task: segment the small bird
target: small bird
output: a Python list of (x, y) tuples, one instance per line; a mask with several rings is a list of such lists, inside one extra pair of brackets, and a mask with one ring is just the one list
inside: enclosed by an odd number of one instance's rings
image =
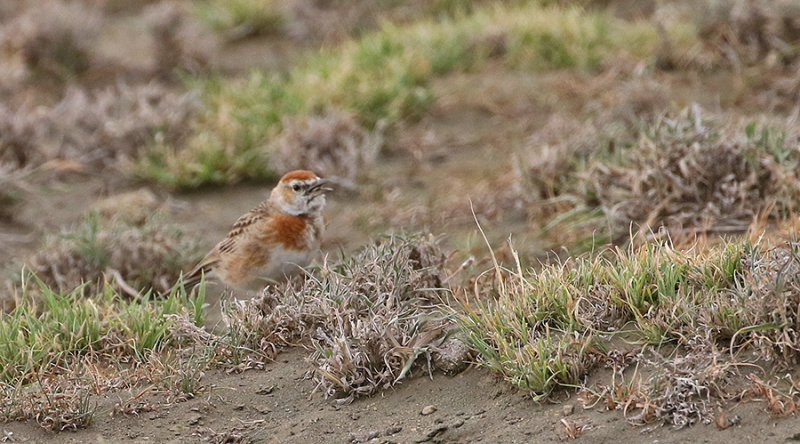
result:
[(197, 266), (184, 277), (183, 285), (188, 286), (198, 284), (202, 277), (217, 279), (227, 286), (247, 290), (260, 290), (268, 279), (276, 280), (297, 273), (312, 260), (319, 249), (326, 222), (323, 212), (326, 203), (325, 192), (333, 190), (324, 186), (329, 182), (310, 171), (296, 170), (285, 174), (271, 192), (268, 199), (239, 218), (225, 238), (215, 246)]

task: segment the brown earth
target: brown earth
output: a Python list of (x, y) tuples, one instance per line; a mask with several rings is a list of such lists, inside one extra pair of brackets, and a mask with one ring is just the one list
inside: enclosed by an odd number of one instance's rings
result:
[[(564, 422), (573, 427), (586, 426), (577, 440), (595, 443), (639, 442), (666, 443), (705, 443), (726, 442), (732, 444), (759, 442), (767, 443), (790, 442), (800, 439), (800, 426), (794, 418), (775, 418), (765, 412), (763, 403), (738, 404), (725, 414), (741, 418), (739, 425), (720, 431), (713, 425), (702, 424), (678, 430), (668, 427), (642, 427), (628, 424), (621, 411), (605, 412), (600, 408), (586, 409), (567, 393), (555, 396), (559, 401), (537, 402), (482, 368), (472, 367), (455, 376), (419, 375), (377, 395), (343, 405), (314, 392), (314, 383), (303, 376), (308, 369), (302, 349), (293, 349), (282, 354), (264, 369), (231, 374), (216, 370), (208, 372), (203, 379), (210, 389), (196, 398), (135, 415), (110, 417), (114, 406), (137, 392), (112, 394), (91, 400), (98, 406), (90, 428), (73, 432), (51, 433), (40, 428), (34, 423), (12, 423), (0, 425), (0, 440), (6, 435), (13, 442), (96, 443), (115, 442), (224, 442), (309, 443), (321, 442), (340, 443), (358, 442), (405, 443), (421, 442), (460, 443), (476, 442), (499, 443), (558, 442), (570, 440)], [(138, 399), (142, 405), (166, 401), (157, 395), (148, 395)]]

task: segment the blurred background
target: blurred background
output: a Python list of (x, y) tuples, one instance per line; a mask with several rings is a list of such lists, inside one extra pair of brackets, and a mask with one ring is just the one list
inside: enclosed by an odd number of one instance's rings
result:
[(697, 235), (725, 236), (763, 231), (790, 233), (800, 196), (797, 112), (800, 96), (800, 4), (791, 0), (689, 1), (290, 0), (207, 0), (185, 1), (109, 0), (3, 0), (0, 9), (0, 260), (10, 280), (7, 303), (24, 264), (49, 284), (67, 290), (83, 281), (98, 282), (109, 269), (136, 288), (168, 289), (177, 276), (226, 233), (236, 217), (262, 200), (278, 176), (289, 169), (306, 168), (337, 180), (337, 190), (329, 199), (330, 231), (323, 247), (327, 252), (352, 251), (379, 233), (425, 230), (441, 236), (455, 266), (469, 256), (486, 257), (488, 251), (476, 228), (479, 221), (503, 261), (511, 258), (503, 242), (511, 235), (526, 265), (567, 253), (582, 253), (608, 243), (625, 244), (637, 231), (650, 238), (695, 239)]

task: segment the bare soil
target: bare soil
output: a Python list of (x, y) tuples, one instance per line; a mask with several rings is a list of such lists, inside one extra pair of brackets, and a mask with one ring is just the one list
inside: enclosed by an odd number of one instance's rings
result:
[[(684, 443), (689, 442), (766, 443), (789, 442), (800, 439), (800, 425), (792, 418), (774, 418), (764, 411), (761, 403), (740, 404), (727, 413), (741, 417), (740, 424), (721, 431), (713, 425), (697, 425), (679, 430), (668, 427), (645, 428), (628, 424), (622, 412), (605, 412), (599, 407), (587, 410), (566, 392), (553, 397), (558, 401), (537, 402), (482, 368), (472, 366), (456, 376), (418, 375), (379, 395), (343, 405), (314, 392), (314, 382), (303, 377), (307, 368), (303, 349), (293, 349), (282, 354), (264, 370), (233, 374), (217, 371), (208, 372), (202, 380), (214, 387), (194, 399), (134, 415), (110, 417), (114, 405), (138, 393), (122, 393), (92, 399), (98, 407), (91, 427), (75, 432), (51, 433), (40, 428), (34, 423), (12, 423), (0, 425), (0, 436), (11, 436), (14, 442), (44, 442), (65, 443), (102, 442), (234, 442), (238, 439), (269, 443), (354, 442), (412, 443), (417, 442), (460, 443), (476, 442), (499, 443), (558, 442), (569, 440), (564, 422), (573, 427), (586, 426), (578, 438), (582, 442), (605, 443), (627, 442)], [(146, 395), (139, 399), (141, 405), (165, 401), (157, 395)]]

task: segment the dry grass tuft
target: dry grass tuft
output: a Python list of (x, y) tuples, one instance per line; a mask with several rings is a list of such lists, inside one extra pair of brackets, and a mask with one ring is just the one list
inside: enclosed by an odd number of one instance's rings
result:
[(0, 218), (4, 218), (10, 220), (14, 219), (17, 215), (15, 210), (18, 204), (22, 202), (24, 197), (29, 196), (30, 190), (28, 183), (30, 177), (28, 171), (10, 169), (3, 165), (0, 165)]
[(743, 258), (742, 265), (747, 272), (742, 275), (742, 285), (738, 286), (730, 298), (721, 298), (718, 303), (702, 311), (702, 316), (710, 323), (722, 324), (724, 328), (719, 328), (719, 334), (726, 339), (732, 353), (743, 353), (745, 348), (758, 358), (779, 363), (793, 364), (798, 362), (797, 352), (800, 348), (800, 307), (800, 244), (795, 242), (785, 243), (760, 254), (752, 253)]
[(164, 78), (172, 78), (177, 70), (182, 70), (194, 74), (198, 74), (207, 68), (211, 58), (217, 47), (217, 43), (193, 15), (192, 6), (189, 2), (171, 1), (164, 1), (147, 6), (143, 11), (143, 17), (152, 34), (155, 45), (156, 64), (155, 68), (156, 74)]
[(631, 78), (626, 78), (627, 73), (617, 73), (612, 79), (611, 84), (599, 91), (595, 99), (589, 102), (582, 112), (597, 116), (593, 124), (599, 128), (604, 128), (616, 126), (634, 127), (635, 128), (643, 122), (652, 121), (666, 110), (670, 109), (670, 90), (652, 76), (631, 74)]
[(92, 63), (92, 48), (104, 18), (96, 9), (88, 7), (81, 2), (69, 2), (58, 0), (46, 0), (35, 3), (0, 29), (0, 42), (12, 52), (18, 54), (31, 73), (63, 78), (80, 73), (88, 69)]
[(273, 143), (274, 154), (270, 156), (271, 163), (278, 171), (287, 171), (300, 168), (308, 168), (317, 172), (326, 177), (338, 176), (354, 183), (360, 171), (368, 170), (374, 164), (383, 143), (383, 139), (380, 128), (370, 131), (362, 127), (350, 113), (334, 110), (329, 110), (320, 116), (307, 116), (284, 119), (282, 133)]
[(63, 233), (47, 242), (44, 247), (27, 261), (27, 268), (41, 279), (47, 286), (64, 290), (70, 290), (88, 282), (90, 289), (102, 287), (103, 281), (107, 280), (113, 287), (121, 288), (128, 293), (136, 291), (151, 289), (161, 292), (169, 291), (179, 276), (181, 271), (199, 258), (196, 244), (183, 238), (178, 229), (152, 217), (139, 227), (122, 223), (104, 223), (96, 215), (86, 217), (78, 229)]
[(656, 362), (648, 363), (661, 370), (649, 381), (648, 398), (655, 408), (653, 418), (680, 428), (700, 422), (710, 424), (717, 409), (723, 400), (729, 397), (728, 390), (735, 369), (720, 358), (720, 353), (706, 348), (690, 352), (682, 356), (663, 357)]
[(732, 2), (724, 1), (711, 2), (703, 14), (699, 15), (698, 28), (698, 35), (705, 48), (718, 60), (738, 68), (758, 64), (787, 66), (793, 64), (800, 56), (800, 6), (790, 0), (762, 1), (736, 0)]
[(40, 122), (37, 114), (33, 113), (28, 114), (15, 112), (0, 103), (0, 160), (5, 168), (13, 170), (23, 168), (32, 164), (41, 164), (43, 156), (39, 147), (36, 142), (37, 126)]
[(106, 220), (113, 222), (119, 222), (129, 225), (141, 226), (161, 207), (162, 202), (157, 195), (147, 188), (142, 188), (135, 190), (113, 195), (99, 200), (92, 205), (92, 209), (98, 212), (99, 216)]
[(36, 143), (37, 126), (39, 118), (34, 115), (24, 115), (13, 112), (0, 103), (0, 218), (11, 218), (13, 214), (13, 207), (18, 201), (23, 191), (26, 187), (26, 179), (33, 166), (39, 164), (43, 161), (43, 155)]
[(566, 114), (553, 114), (542, 128), (532, 135), (517, 155), (519, 159), (515, 162), (523, 180), (523, 187), (531, 193), (528, 200), (549, 199), (563, 194), (575, 171), (585, 168), (586, 161), (597, 148), (598, 140), (597, 128), (593, 125), (581, 122)]
[(185, 133), (192, 114), (199, 109), (199, 102), (195, 94), (175, 92), (157, 83), (133, 86), (121, 83), (112, 87), (90, 92), (77, 87), (70, 88), (63, 99), (52, 108), (31, 110), (23, 107), (14, 112), (0, 105), (0, 160), (16, 168), (41, 166), (49, 161), (66, 161), (73, 166), (67, 169), (99, 169), (129, 163), (128, 159), (135, 159), (146, 153), (153, 144), (179, 140)]
[(301, 342), (310, 343), (313, 351), (309, 359), (313, 367), (310, 374), (317, 384), (317, 389), (344, 402), (393, 386), (425, 363), (424, 356), (430, 369), (433, 349), (444, 340), (450, 325), (447, 315), (437, 306), (443, 294), (442, 287), (444, 256), (431, 236), (413, 236), (390, 236), (376, 241), (354, 256), (332, 266), (326, 265), (305, 277), (305, 282), (295, 282), (276, 287), (268, 287), (261, 298), (251, 301), (238, 303), (231, 307), (228, 318), (232, 331), (245, 333), (247, 341), (263, 350)]
[(789, 393), (782, 393), (776, 389), (775, 385), (764, 381), (752, 373), (747, 377), (751, 382), (751, 387), (742, 394), (742, 398), (746, 400), (755, 399), (763, 401), (766, 405), (767, 411), (776, 416), (784, 417), (793, 415), (797, 412), (800, 405), (800, 401), (797, 396), (797, 389), (792, 385), (791, 389)]
[(56, 157), (68, 159), (89, 167), (98, 168), (113, 165), (120, 160), (139, 157), (146, 150), (148, 145), (157, 142), (176, 141), (186, 131), (189, 119), (199, 106), (196, 96), (190, 93), (176, 93), (156, 83), (137, 86), (131, 86), (121, 83), (113, 87), (91, 93), (78, 89), (69, 90), (63, 100), (47, 113), (48, 139), (53, 143)]
[(528, 205), (529, 217), (541, 222), (546, 230), (567, 225), (570, 229), (559, 231), (559, 244), (578, 246), (591, 235), (600, 239), (625, 240), (631, 229), (646, 234), (664, 229), (658, 236), (668, 234), (677, 240), (698, 232), (744, 232), (754, 220), (782, 218), (797, 210), (800, 203), (800, 156), (795, 148), (800, 134), (794, 130), (791, 121), (753, 120), (706, 114), (697, 105), (683, 110), (632, 123), (624, 123), (598, 115), (597, 120), (583, 123), (556, 115), (530, 139), (528, 146), (517, 154), (515, 166), (519, 172), (521, 196)]
[(33, 419), (43, 428), (54, 431), (74, 430), (87, 427), (93, 422), (96, 406), (90, 400), (90, 383), (82, 378), (68, 377), (64, 375), (48, 375), (43, 378), (37, 374), (40, 379), (30, 387), (14, 387), (0, 383), (0, 418), (7, 420)]
[(287, 18), (286, 28), (287, 34), (296, 39), (308, 39), (336, 43), (351, 37), (360, 35), (378, 27), (383, 23), (408, 23), (427, 18), (450, 18), (472, 12), (477, 6), (491, 4), (494, 0), (461, 0), (457, 1), (441, 0), (409, 0), (402, 2), (376, 2), (368, 0), (351, 0), (346, 8), (325, 0), (301, 0), (287, 3), (292, 6), (285, 14)]
[(752, 220), (763, 213), (773, 216), (788, 215), (800, 205), (799, 154), (792, 148), (799, 136), (755, 123), (725, 122), (704, 119), (701, 110), (695, 107), (673, 116), (664, 116), (645, 129), (636, 143), (610, 159), (598, 161), (582, 175), (582, 180), (589, 183), (589, 193), (596, 198), (606, 215), (625, 228), (632, 221), (646, 231), (664, 225), (673, 232), (684, 230), (697, 231), (706, 228), (723, 230), (738, 229), (744, 231)]

